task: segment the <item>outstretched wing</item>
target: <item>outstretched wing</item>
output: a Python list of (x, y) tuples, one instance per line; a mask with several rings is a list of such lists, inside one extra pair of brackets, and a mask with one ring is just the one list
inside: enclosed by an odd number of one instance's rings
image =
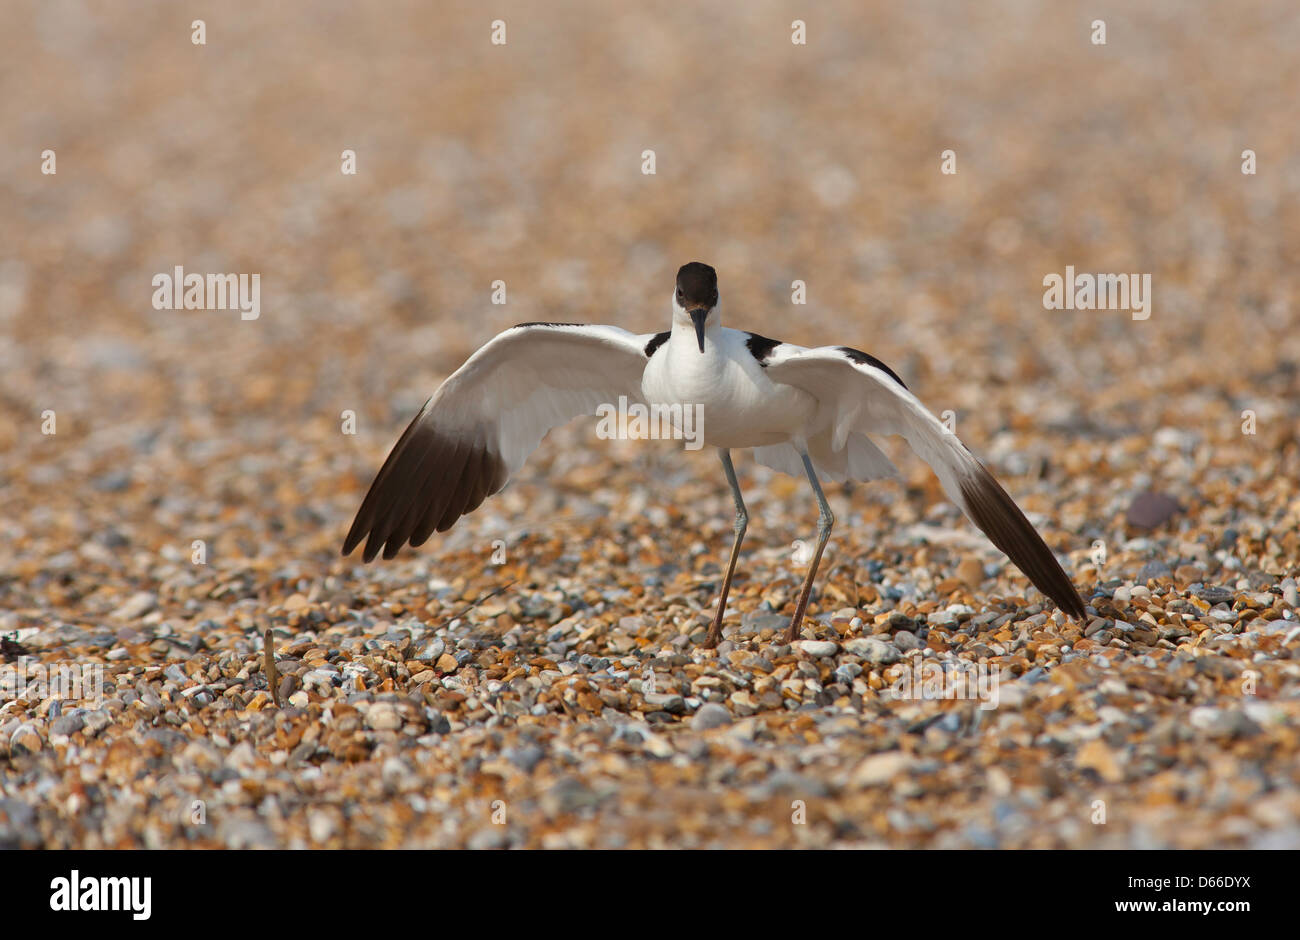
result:
[(993, 476), (956, 437), (917, 398), (887, 366), (867, 354), (845, 347), (800, 348), (783, 344), (775, 348), (765, 362), (768, 378), (806, 390), (820, 401), (819, 423), (829, 423), (834, 450), (842, 449), (852, 433), (899, 434), (934, 471), (949, 498), (1024, 572), (1031, 582), (1069, 614), (1081, 620), (1085, 615), (1083, 601), (1047, 545)]
[(498, 335), (470, 357), (462, 367), (446, 379), (405, 430), (377, 474), (344, 541), (343, 554), (347, 555), (365, 538), (364, 560), (369, 563), (382, 548), (384, 558), (392, 558), (405, 542), (418, 547), (435, 531), (444, 531), (503, 487), (550, 429), (624, 396), (641, 402), (640, 384), (653, 335), (637, 335), (615, 327), (573, 324), (523, 323)]

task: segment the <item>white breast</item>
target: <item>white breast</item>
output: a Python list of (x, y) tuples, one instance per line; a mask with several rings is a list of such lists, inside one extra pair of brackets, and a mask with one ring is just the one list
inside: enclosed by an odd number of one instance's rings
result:
[(675, 329), (669, 340), (647, 366), (642, 381), (642, 392), (649, 404), (700, 406), (704, 442), (710, 446), (736, 449), (770, 445), (804, 437), (816, 412), (816, 400), (805, 391), (772, 382), (746, 346), (747, 333), (723, 328), (709, 330), (703, 355), (692, 332)]

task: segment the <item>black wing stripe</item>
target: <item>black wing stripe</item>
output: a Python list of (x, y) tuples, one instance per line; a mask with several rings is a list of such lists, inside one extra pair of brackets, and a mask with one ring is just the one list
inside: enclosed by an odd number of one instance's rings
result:
[(844, 355), (851, 361), (860, 365), (867, 365), (881, 370), (887, 374), (902, 387), (908, 388), (898, 375), (887, 365), (882, 361), (871, 355), (849, 347), (838, 347), (838, 351)]
[(1069, 615), (1082, 620), (1086, 614), (1083, 601), (1051, 551), (1015, 503), (987, 469), (977, 462), (974, 476), (961, 478), (960, 488), (972, 520), (1011, 560), (1030, 580), (1034, 585)]
[(647, 344), (644, 349), (645, 356), (650, 359), (654, 354), (664, 343), (668, 341), (671, 335), (671, 331), (665, 331), (660, 333), (655, 334)]
[(747, 348), (762, 367), (766, 368), (768, 359), (776, 347), (781, 346), (783, 342), (753, 333), (748, 333), (746, 343)]

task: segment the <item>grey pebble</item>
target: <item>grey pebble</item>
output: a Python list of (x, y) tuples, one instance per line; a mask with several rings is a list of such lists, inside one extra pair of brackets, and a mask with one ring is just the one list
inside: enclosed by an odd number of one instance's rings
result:
[(291, 752), (288, 761), (288, 766), (293, 767), (299, 765), (309, 760), (315, 753), (317, 749), (317, 744), (313, 741), (305, 741), (296, 746)]
[(63, 716), (54, 721), (50, 727), (50, 735), (64, 735), (69, 736), (81, 730), (84, 723), (84, 719), (82, 713), (73, 713)]
[(789, 618), (779, 614), (757, 611), (743, 614), (738, 633), (742, 635), (756, 635), (767, 629), (779, 633), (785, 630), (789, 622)]
[(846, 684), (851, 684), (853, 679), (860, 675), (863, 671), (861, 666), (856, 663), (842, 663), (835, 669), (834, 676), (837, 681)]
[(833, 657), (838, 650), (838, 646), (835, 642), (812, 640), (800, 640), (793, 644), (796, 648), (813, 657)]
[(730, 712), (722, 705), (715, 703), (707, 703), (696, 712), (692, 719), (692, 728), (698, 732), (728, 725), (733, 721)]
[(1139, 583), (1144, 584), (1149, 580), (1155, 578), (1172, 576), (1173, 572), (1170, 566), (1162, 561), (1154, 560), (1148, 562), (1141, 567), (1138, 572), (1135, 580)]
[(82, 716), (84, 733), (89, 737), (93, 737), (106, 728), (112, 721), (110, 713), (105, 709), (85, 712)]
[(902, 652), (908, 652), (913, 650), (922, 648), (925, 644), (913, 633), (906, 630), (901, 630), (893, 634), (892, 640), (894, 645)]
[(446, 646), (445, 641), (438, 637), (434, 637), (421, 649), (416, 658), (422, 661), (435, 661), (445, 652)]
[(1142, 529), (1151, 529), (1159, 526), (1181, 510), (1180, 504), (1165, 493), (1144, 492), (1135, 496), (1126, 513), (1126, 521), (1131, 526)]
[(828, 792), (827, 784), (818, 779), (801, 775), (792, 771), (781, 769), (771, 774), (764, 780), (750, 789), (751, 794), (757, 798), (764, 799), (782, 793), (804, 798), (813, 797), (824, 797)]
[(504, 755), (509, 762), (526, 773), (532, 773), (536, 766), (546, 757), (543, 749), (535, 745), (529, 745), (523, 747), (510, 749), (504, 752)]
[(845, 650), (874, 664), (890, 664), (896, 662), (900, 659), (900, 654), (898, 649), (892, 645), (874, 638), (857, 638), (844, 643)]
[(1283, 580), (1281, 585), (1283, 593), (1284, 604), (1294, 609), (1300, 606), (1300, 591), (1298, 591), (1296, 581), (1292, 578), (1288, 578)]
[(282, 702), (287, 701), (288, 697), (294, 692), (297, 682), (295, 677), (291, 675), (283, 675), (280, 680), (278, 688), (280, 700)]

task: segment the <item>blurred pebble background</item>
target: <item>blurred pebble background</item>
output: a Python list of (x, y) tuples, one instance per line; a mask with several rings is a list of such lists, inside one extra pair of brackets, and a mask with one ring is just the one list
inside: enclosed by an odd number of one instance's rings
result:
[[(577, 590), (636, 587), (642, 645), (679, 635), (673, 612), (704, 609), (730, 530), (730, 500), (710, 452), (681, 456), (674, 445), (597, 441), (590, 421), (555, 431), (507, 492), (420, 551), (368, 570), (336, 556), (343, 533), (375, 469), (413, 411), (473, 350), (509, 324), (532, 320), (595, 321), (646, 333), (665, 328), (673, 273), (688, 259), (718, 268), (726, 323), (804, 345), (848, 344), (880, 356), (996, 470), (1089, 589), (1111, 577), (1131, 583), (1148, 560), (1229, 586), (1253, 571), (1262, 590), (1297, 570), (1300, 197), (1300, 12), (1294, 3), (934, 2), (468, 3), (227, 2), (203, 11), (179, 4), (10, 0), (0, 15), (0, 630), (111, 630), (204, 632), (234, 650), (269, 623), (298, 630), (307, 605), (347, 592), (324, 621), (380, 611), (402, 590), (430, 629), (500, 580), (484, 564), (493, 543), (555, 528), (510, 561), (539, 585), (574, 575)], [(874, 553), (895, 567), (914, 615), (962, 557), (899, 532), (921, 521), (965, 528), (919, 460), (902, 457), (903, 483), (833, 491), (842, 518), (829, 557), (852, 571)], [(738, 460), (754, 514), (738, 610), (797, 582), (788, 543), (811, 535), (815, 512), (802, 486)], [(244, 322), (235, 310), (154, 310), (151, 278), (180, 264), (187, 272), (259, 274), (261, 316)], [(1043, 309), (1044, 276), (1075, 271), (1151, 274), (1151, 314)], [(936, 827), (854, 820), (811, 840), (935, 845)], [(1141, 835), (1123, 825), (1043, 836), (1048, 844), (1172, 843), (1198, 826)], [(1144, 543), (1125, 512), (1145, 489), (1170, 494), (1184, 510)], [(975, 834), (954, 827), (953, 844), (1029, 844), (1010, 809)], [(117, 836), (80, 835), (53, 816), (31, 821), (46, 842), (133, 842), (141, 828), (126, 821)], [(673, 609), (648, 575), (672, 562), (699, 590)], [(384, 845), (384, 839), (322, 822), (309, 842)], [(813, 606), (886, 615), (848, 587)], [(1273, 745), (1270, 771), (1296, 777), (1295, 734)], [(1230, 838), (1297, 825), (1292, 807)], [(1088, 568), (1093, 540), (1111, 545), (1110, 569)], [(1062, 794), (1056, 759), (1040, 755), (1051, 776), (1044, 793)], [(1025, 589), (1001, 569), (991, 597)], [(204, 539), (209, 565), (190, 565), (193, 540)], [(205, 17), (206, 45), (191, 43), (194, 17)], [(357, 174), (340, 173), (342, 151), (355, 150)], [(791, 304), (792, 281), (806, 282), (807, 305)], [(450, 845), (469, 839), (469, 824), (442, 833)], [(758, 844), (791, 844), (785, 836), (754, 830)], [(273, 845), (293, 841), (260, 814)], [(56, 152), (57, 174), (41, 174), (44, 150)], [(492, 44), (492, 20), (505, 21), (506, 44)], [(1255, 151), (1258, 172), (1242, 174), (1243, 150)], [(943, 151), (954, 150), (957, 173), (940, 173)], [(57, 435), (41, 434), (44, 412), (56, 413)], [(802, 19), (808, 42), (792, 44), (792, 21)], [(356, 414), (356, 436), (340, 433), (345, 411)], [(1106, 44), (1093, 44), (1094, 19), (1105, 20)], [(997, 556), (976, 541), (976, 569)], [(499, 279), (509, 302), (490, 302)]]

